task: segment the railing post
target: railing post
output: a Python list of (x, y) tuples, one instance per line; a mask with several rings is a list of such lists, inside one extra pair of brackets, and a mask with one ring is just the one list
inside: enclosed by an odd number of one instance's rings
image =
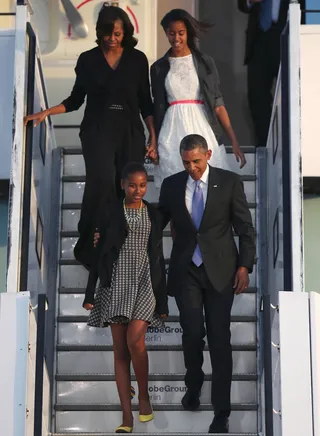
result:
[[(31, 189), (32, 165), (33, 133), (33, 123), (30, 122), (26, 128), (26, 139), (25, 144), (24, 167), (23, 193), (22, 212), (22, 224), (21, 247), (20, 281), (20, 291), (27, 291), (28, 283), (28, 274), (29, 244), (30, 222)], [(36, 37), (29, 21), (27, 24), (27, 32), (29, 41), (28, 60), (28, 72), (27, 95), (27, 114), (30, 114), (34, 112), (34, 99), (35, 77), (36, 42)]]
[(271, 301), (268, 283), (268, 218), (268, 206), (267, 195), (268, 191), (267, 172), (267, 148), (258, 148), (256, 155), (257, 193), (256, 191), (257, 205), (257, 244), (258, 266), (259, 312), (259, 354), (258, 369), (260, 377), (259, 388), (264, 388), (260, 393), (260, 412), (264, 414), (259, 431), (269, 436), (273, 436), (273, 396), (272, 373), (271, 336)]
[(43, 400), (44, 378), (44, 366), (45, 344), (46, 310), (46, 294), (39, 294), (38, 297), (37, 322), (36, 360), (35, 377), (35, 386), (34, 409), (34, 436), (42, 436), (43, 409)]
[(301, 98), (300, 75), (300, 22), (301, 16), (299, 4), (291, 4), (289, 8), (289, 80), (289, 103), (290, 125), (290, 158), (289, 162), (290, 174), (291, 216), (292, 271), (292, 291), (296, 292), (300, 292), (304, 291), (304, 257), (303, 234), (303, 216), (302, 212), (303, 198), (302, 164), (301, 147)]
[(286, 25), (281, 37), (281, 100), (282, 136), (282, 169), (283, 203), (283, 282), (284, 280), (283, 290), (290, 291), (292, 290), (292, 277), (291, 273), (292, 269), (291, 220), (291, 208), (290, 185), (290, 130), (289, 97), (289, 24)]

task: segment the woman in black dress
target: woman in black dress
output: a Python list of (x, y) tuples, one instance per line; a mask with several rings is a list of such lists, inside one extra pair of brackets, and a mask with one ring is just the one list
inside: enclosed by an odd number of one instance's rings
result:
[[(80, 128), (80, 137), (86, 169), (86, 183), (78, 228), (80, 236), (74, 251), (76, 259), (86, 266), (90, 266), (92, 258), (93, 221), (101, 201), (111, 201), (120, 196), (120, 175), (125, 164), (130, 161), (144, 162), (145, 154), (152, 159), (156, 158), (156, 143), (153, 119), (153, 107), (150, 94), (148, 61), (144, 53), (134, 48), (138, 41), (133, 37), (134, 29), (126, 12), (120, 8), (104, 4), (99, 14), (96, 27), (97, 47), (81, 54), (75, 67), (76, 79), (71, 95), (59, 105), (38, 113), (25, 117), (25, 125), (31, 120), (35, 120), (35, 127), (48, 116), (69, 112), (79, 109), (86, 99), (85, 113)], [(141, 113), (149, 132), (149, 143), (146, 151), (144, 130), (140, 115)]]

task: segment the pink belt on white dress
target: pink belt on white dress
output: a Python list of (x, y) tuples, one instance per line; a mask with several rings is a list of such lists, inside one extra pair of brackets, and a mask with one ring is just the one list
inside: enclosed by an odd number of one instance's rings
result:
[(171, 106), (178, 104), (204, 104), (204, 101), (202, 100), (193, 100), (189, 99), (191, 100), (178, 100), (174, 101), (169, 104)]

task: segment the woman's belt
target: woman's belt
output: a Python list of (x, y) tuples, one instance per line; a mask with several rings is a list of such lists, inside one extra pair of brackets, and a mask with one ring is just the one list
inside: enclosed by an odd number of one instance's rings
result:
[(118, 104), (111, 104), (108, 108), (108, 110), (113, 110), (120, 111), (124, 110), (124, 107), (122, 105)]
[(204, 101), (202, 100), (193, 100), (190, 99), (186, 100), (178, 100), (174, 101), (169, 104), (171, 106), (179, 104), (204, 104)]

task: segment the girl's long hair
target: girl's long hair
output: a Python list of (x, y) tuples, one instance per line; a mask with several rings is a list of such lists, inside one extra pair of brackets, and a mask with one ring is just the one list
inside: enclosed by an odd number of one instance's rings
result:
[(166, 32), (172, 22), (181, 21), (185, 24), (187, 31), (187, 42), (190, 49), (195, 51), (199, 50), (198, 46), (198, 42), (200, 35), (209, 29), (213, 25), (206, 21), (200, 21), (195, 18), (185, 10), (181, 9), (173, 9), (164, 16), (160, 23), (164, 30)]
[(105, 2), (102, 7), (99, 13), (98, 19), (96, 25), (96, 34), (97, 38), (96, 43), (100, 46), (102, 43), (104, 35), (105, 36), (111, 35), (114, 28), (114, 24), (116, 20), (121, 20), (123, 24), (124, 36), (122, 42), (122, 46), (125, 47), (132, 48), (136, 46), (138, 42), (134, 36), (134, 27), (130, 20), (130, 19), (126, 12), (122, 9), (120, 7), (110, 6), (108, 2)]

